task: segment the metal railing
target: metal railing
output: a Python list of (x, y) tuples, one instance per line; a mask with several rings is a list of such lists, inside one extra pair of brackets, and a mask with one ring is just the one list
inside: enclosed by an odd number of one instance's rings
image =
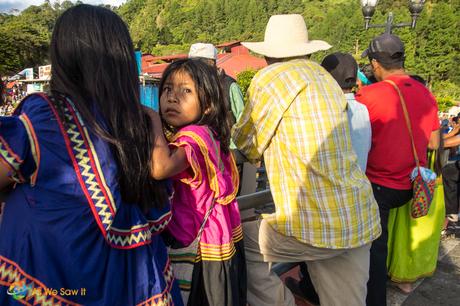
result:
[(244, 211), (244, 210), (260, 208), (262, 206), (269, 205), (273, 205), (273, 199), (270, 190), (262, 190), (264, 191), (259, 191), (252, 194), (244, 195), (237, 197), (237, 200), (240, 211)]
[[(258, 215), (262, 213), (269, 213), (274, 212), (275, 207), (273, 202), (273, 198), (269, 189), (265, 189), (267, 190), (258, 191), (254, 193), (237, 197), (238, 206), (243, 215), (247, 211), (254, 209), (253, 216)], [(299, 263), (294, 262), (292, 263), (273, 263), (271, 268), (276, 274), (281, 275), (287, 272), (296, 267)]]

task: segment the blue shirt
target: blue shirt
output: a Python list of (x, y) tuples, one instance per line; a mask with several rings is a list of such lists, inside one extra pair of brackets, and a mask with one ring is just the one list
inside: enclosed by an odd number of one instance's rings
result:
[(371, 134), (372, 134), (368, 110), (367, 110), (366, 106), (356, 101), (353, 93), (346, 93), (345, 96), (347, 100), (348, 104), (347, 110), (350, 127), (352, 146), (358, 158), (358, 162), (361, 169), (365, 172), (366, 170), (368, 156), (371, 146)]

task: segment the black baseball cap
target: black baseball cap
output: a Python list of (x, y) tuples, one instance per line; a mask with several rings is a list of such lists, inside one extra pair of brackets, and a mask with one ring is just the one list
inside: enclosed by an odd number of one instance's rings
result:
[(392, 34), (384, 33), (374, 38), (370, 43), (368, 48), (362, 53), (361, 57), (363, 58), (368, 57), (379, 61), (384, 63), (388, 63), (399, 62), (404, 60), (405, 53), (404, 48), (404, 44), (398, 36)]
[(336, 52), (329, 55), (325, 57), (321, 63), (321, 67), (322, 66), (330, 73), (340, 86), (340, 87), (344, 89), (348, 89), (354, 87), (356, 84), (358, 69), (358, 65), (356, 61), (353, 56), (347, 53)]

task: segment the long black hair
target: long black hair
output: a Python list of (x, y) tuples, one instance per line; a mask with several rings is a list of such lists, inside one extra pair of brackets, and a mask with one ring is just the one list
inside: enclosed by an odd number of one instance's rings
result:
[[(199, 100), (202, 116), (193, 124), (202, 125), (206, 125), (212, 129), (220, 143), (221, 149), (224, 153), (228, 153), (229, 149), (231, 128), (231, 118), (229, 114), (227, 98), (223, 93), (222, 85), (216, 68), (202, 60), (197, 58), (186, 59), (178, 60), (169, 65), (164, 72), (160, 82), (159, 95), (161, 97), (166, 80), (175, 73), (184, 72), (188, 74), (192, 79), (195, 85)], [(168, 125), (163, 121), (165, 127), (170, 131), (174, 132), (174, 128)]]
[[(50, 50), (52, 69), (50, 89), (52, 95), (66, 95), (72, 100), (85, 122), (94, 133), (110, 143), (119, 169), (118, 178), (123, 200), (140, 206), (144, 211), (152, 207), (161, 207), (167, 202), (167, 194), (162, 182), (155, 181), (150, 174), (150, 163), (153, 147), (150, 121), (143, 111), (139, 97), (139, 81), (133, 46), (127, 27), (120, 17), (110, 10), (102, 7), (82, 4), (68, 9), (57, 19), (52, 36)], [(96, 120), (95, 111), (102, 115), (103, 123)]]

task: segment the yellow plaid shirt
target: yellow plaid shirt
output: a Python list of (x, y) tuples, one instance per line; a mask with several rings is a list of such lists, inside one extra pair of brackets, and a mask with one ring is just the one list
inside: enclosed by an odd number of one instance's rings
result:
[(254, 162), (264, 156), (269, 181), (277, 212), (263, 216), (276, 231), (316, 247), (337, 249), (359, 247), (376, 239), (381, 233), (378, 207), (373, 195), (370, 183), (358, 165), (357, 158), (352, 148), (346, 108), (347, 104), (344, 94), (334, 79), (319, 65), (308, 60), (299, 59), (270, 65), (256, 74), (248, 90), (249, 101), (233, 131), (233, 139), (238, 148), (250, 160)]

